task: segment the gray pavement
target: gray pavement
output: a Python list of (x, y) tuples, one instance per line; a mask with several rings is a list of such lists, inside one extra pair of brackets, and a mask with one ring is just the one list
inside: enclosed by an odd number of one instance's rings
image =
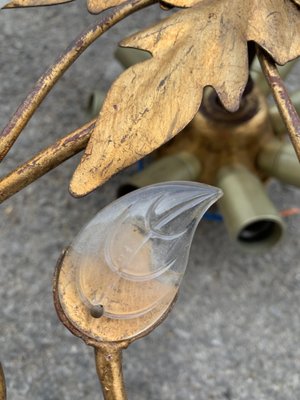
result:
[[(190, 261), (177, 304), (168, 319), (150, 336), (133, 344), (124, 354), (124, 369), (130, 400), (222, 400), (295, 400), (300, 398), (300, 319), (299, 315), (300, 287), (299, 237), (300, 231), (300, 216), (286, 218), (287, 230), (286, 236), (276, 248), (264, 254), (252, 255), (242, 253), (229, 239), (222, 223), (204, 221), (200, 224), (192, 246)], [(93, 352), (78, 339), (74, 337), (59, 323), (52, 304), (51, 281), (55, 264), (61, 251), (92, 216), (114, 198), (116, 189), (128, 172), (122, 173), (84, 199), (75, 200), (68, 194), (68, 182), (79, 159), (75, 157), (0, 206), (0, 257), (1, 261), (0, 358), (5, 368), (8, 387), (8, 399), (87, 400), (102, 398), (94, 369)], [(84, 2), (77, 1), (66, 6), (22, 10), (0, 11), (0, 121), (3, 126), (39, 76), (76, 35), (99, 17), (88, 15)], [(162, 14), (157, 7), (152, 7), (119, 24), (92, 46), (65, 75), (40, 108), (2, 165), (3, 174), (35, 152), (86, 121), (85, 107), (89, 93), (96, 87), (107, 91), (113, 79), (122, 71), (112, 55), (117, 42), (135, 29), (148, 25)], [(270, 195), (280, 209), (299, 206), (300, 191), (274, 181), (269, 187)], [(291, 76), (290, 87), (298, 84), (300, 69)]]

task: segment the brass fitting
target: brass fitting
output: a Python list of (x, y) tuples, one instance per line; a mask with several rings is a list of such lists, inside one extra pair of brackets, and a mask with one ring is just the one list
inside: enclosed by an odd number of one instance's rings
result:
[(282, 236), (284, 229), (284, 222), (275, 207), (267, 196), (264, 186), (258, 178), (243, 166), (237, 164), (236, 166), (224, 167), (218, 172), (217, 182), (217, 186), (223, 190), (224, 194), (223, 198), (219, 200), (219, 206), (223, 216), (228, 231), (231, 237), (241, 246), (245, 249), (256, 251), (268, 249), (278, 242)]
[(270, 142), (265, 144), (258, 155), (257, 160), (257, 164), (260, 169), (271, 177), (274, 177), (285, 183), (300, 187), (300, 164), (298, 160), (297, 156), (291, 144), (286, 142), (281, 142), (277, 140), (274, 140)]
[(193, 154), (185, 152), (181, 152), (179, 153), (163, 157), (155, 161), (142, 171), (132, 176), (122, 185), (120, 187), (118, 191), (118, 196), (121, 196), (141, 187), (161, 182), (172, 181), (192, 181), (197, 180), (201, 170), (201, 165), (199, 159)]
[(218, 172), (223, 166), (239, 165), (243, 165), (262, 180), (266, 179), (267, 175), (258, 168), (256, 161), (258, 155), (264, 145), (275, 138), (270, 122), (268, 114), (268, 107), (264, 97), (256, 87), (242, 101), (241, 107), (237, 112), (233, 113), (227, 112), (219, 103), (215, 93), (212, 92), (204, 96), (203, 103), (200, 110), (190, 124), (178, 135), (158, 150), (158, 156), (163, 156), (175, 154), (183, 150), (195, 155), (200, 160), (202, 168), (197, 180), (209, 184), (215, 184)]
[[(120, 195), (149, 184), (170, 180), (195, 180), (218, 186), (224, 191), (224, 196), (219, 202), (226, 226), (231, 237), (243, 248), (249, 250), (265, 250), (278, 242), (284, 232), (284, 222), (266, 193), (263, 182), (271, 176), (277, 177), (285, 182), (300, 186), (300, 167), (292, 148), (281, 141), (272, 125), (279, 113), (274, 111), (270, 118), (269, 109), (266, 99), (259, 87), (260, 83), (255, 87), (250, 80), (242, 98), (240, 109), (233, 113), (226, 111), (220, 102), (215, 92), (210, 88), (206, 88), (200, 110), (182, 132), (155, 152), (159, 159), (142, 172), (131, 177), (119, 190)], [(133, 54), (120, 48), (117, 52), (117, 57), (125, 67), (142, 60), (140, 51), (133, 50)], [(289, 65), (286, 71), (293, 67)]]

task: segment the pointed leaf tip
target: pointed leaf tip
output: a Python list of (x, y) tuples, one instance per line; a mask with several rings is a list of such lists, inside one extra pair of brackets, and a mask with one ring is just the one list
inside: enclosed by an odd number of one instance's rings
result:
[[(167, 182), (146, 187), (130, 193), (112, 203), (95, 216), (72, 243), (71, 250), (72, 263), (76, 271), (78, 288), (81, 298), (88, 308), (101, 304), (103, 306), (104, 314), (107, 318), (130, 319), (144, 316), (150, 313), (160, 304), (169, 303), (175, 296), (187, 265), (190, 247), (196, 227), (203, 213), (208, 208), (208, 201), (213, 202), (221, 195), (221, 191), (216, 188), (192, 182)], [(136, 297), (131, 296), (135, 293)]]
[(253, 41), (262, 47), (280, 64), (284, 64), (300, 55), (300, 11), (293, 1), (271, 0), (255, 0), (243, 2), (239, 0), (211, 0), (200, 2), (192, 8), (179, 11), (150, 28), (136, 34), (122, 42), (123, 46), (142, 49), (151, 53), (153, 58), (126, 70), (113, 84), (108, 94), (84, 155), (72, 180), (71, 190), (77, 197), (88, 193), (107, 180), (114, 174), (150, 153), (174, 137), (190, 122), (197, 112), (201, 103), (203, 88), (211, 85), (217, 92), (225, 108), (232, 113), (239, 108), (240, 100), (249, 76), (247, 42)]
[(3, 3), (2, 9), (6, 9), (17, 8), (34, 7), (45, 6), (57, 5), (67, 3), (74, 1), (75, 0), (14, 0), (9, 2), (1, 0), (0, 1), (0, 9), (2, 4)]

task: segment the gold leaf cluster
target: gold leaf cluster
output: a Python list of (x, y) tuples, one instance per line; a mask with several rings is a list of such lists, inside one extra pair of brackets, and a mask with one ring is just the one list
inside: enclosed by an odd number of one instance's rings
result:
[(300, 10), (296, 2), (279, 0), (203, 0), (194, 5), (193, 0), (173, 0), (170, 3), (183, 7), (193, 7), (179, 11), (148, 29), (134, 35), (122, 42), (122, 46), (142, 49), (151, 53), (153, 58), (128, 69), (116, 80), (109, 91), (85, 153), (72, 179), (70, 189), (75, 196), (85, 195), (109, 179), (112, 175), (148, 154), (172, 138), (188, 124), (197, 112), (201, 103), (203, 90), (207, 86), (213, 86), (225, 108), (232, 112), (237, 110), (249, 75), (248, 67), (247, 42), (253, 41), (266, 50), (278, 64), (284, 64), (300, 55)]

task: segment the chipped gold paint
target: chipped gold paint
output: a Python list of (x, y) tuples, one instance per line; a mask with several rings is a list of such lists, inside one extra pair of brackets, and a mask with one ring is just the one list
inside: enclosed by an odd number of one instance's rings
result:
[(127, 397), (124, 382), (122, 367), (122, 351), (124, 347), (122, 344), (113, 344), (107, 343), (95, 348), (95, 356), (96, 368), (99, 379), (102, 387), (103, 395), (105, 400), (127, 400)]
[(239, 108), (240, 100), (249, 76), (247, 52), (247, 41), (254, 41), (267, 50), (279, 64), (284, 64), (300, 55), (300, 11), (294, 3), (280, 0), (255, 0), (251, 1), (231, 0), (213, 0), (202, 2), (191, 8), (178, 12), (150, 28), (136, 34), (122, 42), (123, 46), (138, 48), (148, 51), (154, 55), (151, 59), (133, 66), (125, 71), (113, 84), (106, 98), (96, 125), (81, 161), (71, 180), (70, 191), (75, 196), (84, 196), (105, 182), (113, 175), (156, 149), (179, 133), (194, 117), (201, 103), (203, 88), (209, 85), (215, 88), (222, 103), (227, 110), (233, 112)]
[[(248, 79), (247, 41), (253, 41), (268, 52), (277, 63), (284, 64), (300, 56), (300, 0), (168, 0), (163, 2), (180, 7), (190, 7), (123, 41), (124, 46), (140, 48), (151, 52), (153, 58), (130, 68), (120, 76), (112, 86), (97, 122), (93, 121), (73, 132), (38, 154), (0, 181), (0, 200), (4, 200), (84, 148), (90, 138), (85, 154), (73, 177), (70, 188), (75, 197), (85, 195), (107, 180), (114, 174), (169, 141), (185, 127), (185, 136), (166, 145), (161, 151), (171, 153), (180, 147), (197, 154), (203, 164), (201, 180), (214, 181), (216, 172), (223, 164), (242, 162), (250, 169), (255, 171), (255, 159), (262, 144), (274, 137), (266, 117), (267, 107), (259, 94), (253, 93), (253, 97), (259, 104), (258, 111), (250, 122), (235, 124), (242, 95)], [(135, 340), (148, 334), (166, 317), (175, 300), (163, 305), (164, 311), (159, 306), (146, 316), (132, 320), (111, 320), (105, 317), (93, 319), (76, 292), (74, 273), (66, 252), (56, 268), (53, 289), (55, 306), (60, 319), (71, 332), (95, 348), (96, 367), (106, 400), (126, 400), (122, 368), (122, 350)], [(118, 6), (75, 40), (39, 80), (34, 88), (16, 112), (0, 136), (0, 159), (4, 158), (15, 141), (47, 94), (66, 70), (90, 44), (115, 24), (132, 13), (151, 4), (155, 0), (88, 0), (89, 12), (97, 13), (111, 7)], [(282, 116), (287, 125), (292, 142), (300, 160), (300, 121), (278, 74), (274, 61), (259, 49), (260, 61)], [(225, 108), (233, 114), (227, 113), (227, 119), (220, 123), (197, 113), (202, 100), (203, 88), (209, 85), (214, 87)], [(4, 8), (28, 7), (64, 3), (73, 0), (12, 0)], [(6, 389), (3, 371), (0, 364), (0, 400), (6, 400)], [(137, 293), (133, 292), (129, 294), (134, 301)], [(230, 142), (229, 134), (237, 141)], [(224, 140), (219, 140), (222, 131)], [(205, 134), (196, 136), (201, 130)]]
[(216, 97), (214, 93), (204, 98), (200, 111), (182, 132), (173, 139), (159, 149), (157, 153), (159, 157), (174, 155), (179, 153), (183, 149), (187, 152), (194, 155), (201, 163), (201, 170), (197, 180), (198, 181), (212, 185), (216, 185), (217, 175), (220, 169), (224, 167), (239, 165), (243, 166), (264, 181), (267, 177), (258, 169), (256, 160), (259, 153), (266, 143), (271, 142), (278, 138), (272, 128), (268, 112), (268, 105), (265, 98), (256, 87), (252, 92), (243, 99), (243, 106), (237, 112), (230, 114), (223, 109), (216, 101)]
[(67, 3), (74, 1), (75, 0), (14, 0), (10, 2), (9, 2), (3, 7), (4, 9), (15, 8), (33, 7), (42, 6), (56, 5), (60, 4)]
[[(64, 325), (68, 329), (76, 336), (82, 339), (86, 344), (94, 347), (96, 354), (96, 365), (99, 378), (102, 385), (102, 389), (105, 400), (126, 400), (126, 397), (122, 372), (121, 355), (121, 351), (126, 348), (134, 341), (147, 335), (159, 325), (167, 316), (175, 303), (177, 296), (175, 292), (171, 302), (169, 301), (168, 305), (162, 303), (144, 316), (127, 320), (110, 319), (104, 316), (100, 318), (93, 318), (89, 310), (82, 301), (77, 290), (75, 272), (67, 249), (63, 254), (57, 265), (53, 281), (53, 291), (55, 308), (59, 318)], [(125, 296), (131, 296), (133, 301), (139, 301), (139, 293), (133, 291)]]
[(42, 76), (38, 81), (35, 86), (17, 110), (5, 128), (0, 134), (0, 161), (4, 158), (38, 107), (62, 75), (74, 62), (94, 41), (115, 24), (134, 12), (153, 3), (155, 0), (129, 0), (118, 8), (111, 11), (108, 15), (104, 16), (95, 24), (85, 32), (78, 37), (46, 72)]
[[(247, 41), (252, 40), (268, 51), (278, 63), (283, 64), (300, 54), (299, 25), (299, 1), (257, 0), (246, 2), (239, 0), (217, 0), (205, 1), (173, 0), (169, 4), (192, 8), (177, 13), (150, 28), (124, 41), (122, 45), (145, 49), (153, 54), (153, 58), (128, 69), (112, 86), (81, 162), (74, 174), (69, 189), (74, 196), (85, 195), (107, 180), (114, 174), (164, 144), (184, 128), (195, 115), (202, 100), (202, 89), (209, 84), (214, 87), (225, 107), (231, 112), (238, 109), (242, 93), (248, 78)], [(108, 16), (101, 19), (94, 27), (78, 37), (68, 49), (41, 78), (0, 135), (0, 158), (4, 157), (41, 102), (67, 68), (92, 42), (110, 27), (131, 13), (152, 3), (148, 0), (136, 1), (131, 0), (111, 12)], [(17, 169), (0, 183), (0, 195), (4, 199), (16, 192), (68, 157), (68, 152), (61, 151), (62, 157), (52, 147), (42, 152), (43, 162), (39, 163), (41, 153)], [(74, 154), (86, 144), (75, 140), (68, 150)], [(19, 6), (38, 5), (38, 0), (15, 0)], [(105, 8), (109, 6), (109, 2), (90, 0)], [(64, 138), (53, 146), (64, 145)], [(39, 0), (46, 5), (53, 1)]]
[(3, 370), (1, 363), (0, 364), (0, 400), (6, 400), (6, 387), (5, 378)]
[(300, 119), (296, 110), (289, 96), (286, 88), (279, 74), (276, 66), (273, 60), (263, 51), (259, 50), (258, 54), (262, 69), (267, 79), (271, 89), (272, 93), (277, 105), (283, 120), (285, 123), (292, 143), (299, 160), (300, 162)]
[(4, 201), (36, 180), (65, 161), (85, 148), (95, 125), (95, 121), (94, 119), (80, 128), (69, 134), (65, 137), (59, 140), (52, 145), (43, 150), (21, 165), (0, 180), (0, 203)]

